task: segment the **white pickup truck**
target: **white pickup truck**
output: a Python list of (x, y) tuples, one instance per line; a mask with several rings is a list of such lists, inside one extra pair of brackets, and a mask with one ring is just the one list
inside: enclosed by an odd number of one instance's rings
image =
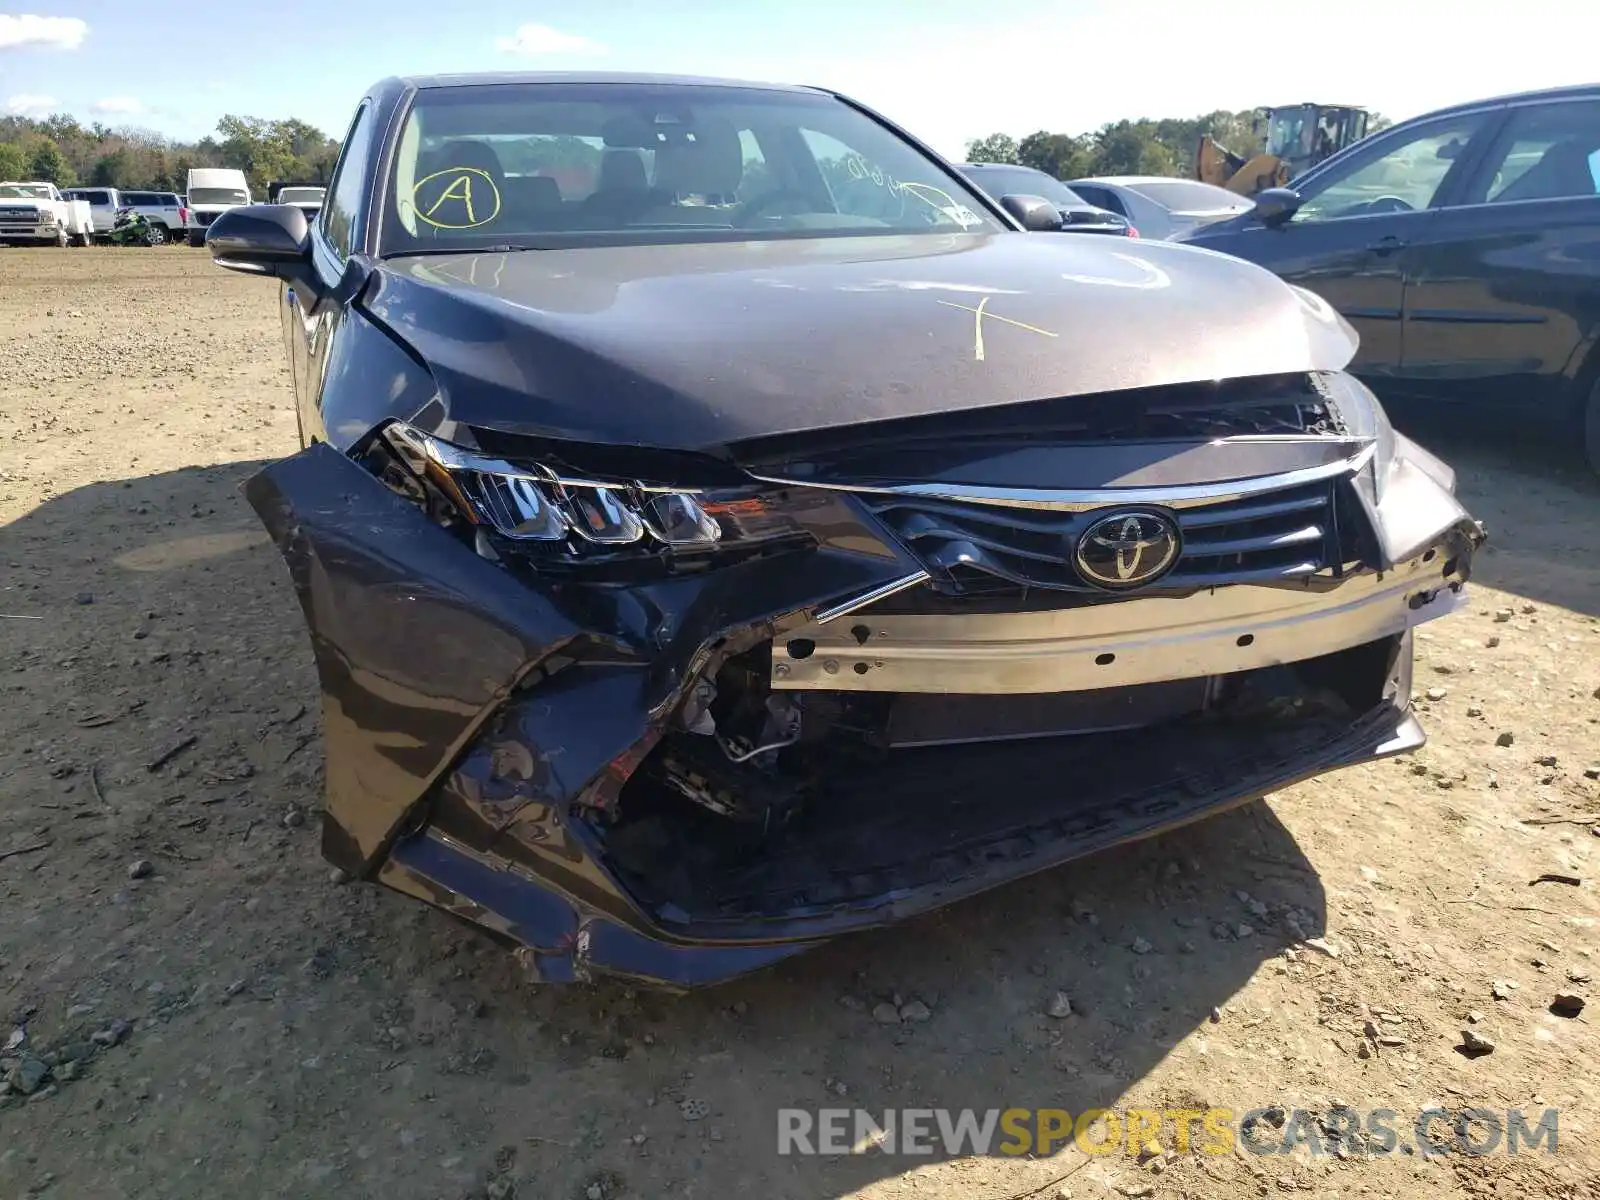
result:
[(66, 198), (53, 183), (34, 181), (0, 181), (0, 244), (25, 244), (88, 245), (93, 236), (93, 222), (89, 203)]

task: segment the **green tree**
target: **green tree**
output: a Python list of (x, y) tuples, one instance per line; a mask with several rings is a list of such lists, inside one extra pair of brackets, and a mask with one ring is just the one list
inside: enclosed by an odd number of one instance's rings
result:
[(1080, 139), (1064, 134), (1039, 131), (1025, 137), (1018, 145), (1017, 161), (1060, 179), (1070, 179), (1086, 174), (1091, 160), (1090, 154)]
[(28, 173), (28, 161), (20, 145), (9, 142), (0, 142), (0, 181), (10, 180), (18, 181)]
[(142, 186), (142, 181), (137, 181), (131, 178), (128, 166), (129, 155), (125, 149), (120, 148), (104, 155), (96, 161), (89, 175), (89, 183), (96, 186), (109, 187), (121, 187)]
[(1121, 121), (1104, 127), (1094, 136), (1091, 162), (1093, 175), (1178, 175), (1177, 157), (1172, 148), (1156, 140), (1145, 122)]
[(970, 140), (966, 147), (966, 161), (976, 163), (990, 163), (1015, 164), (1019, 162), (1017, 141), (1009, 135), (996, 133), (983, 138)]
[(253, 189), (262, 190), (273, 179), (312, 178), (327, 180), (338, 146), (315, 128), (297, 119), (275, 120), (228, 115), (220, 120), (217, 127), (219, 141), (215, 142), (222, 165), (244, 170)]
[(27, 173), (34, 180), (52, 182), (61, 187), (73, 186), (76, 181), (76, 176), (57, 143), (47, 138), (41, 138), (34, 148)]

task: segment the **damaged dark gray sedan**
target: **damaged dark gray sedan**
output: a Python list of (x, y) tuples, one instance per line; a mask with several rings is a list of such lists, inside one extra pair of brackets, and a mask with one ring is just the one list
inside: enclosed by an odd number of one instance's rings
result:
[(294, 207), (242, 207), (212, 224), (207, 241), (221, 266), (279, 278), (304, 448), (249, 480), (246, 494), (284, 553), (307, 620), (321, 683), (327, 751), (325, 855), (340, 867), (455, 913), (509, 940), (538, 980), (618, 976), (679, 988), (711, 983), (1130, 839), (1152, 835), (1334, 768), (1417, 748), (1424, 736), (1410, 710), (1411, 628), (1458, 605), (1482, 531), (1455, 499), (1452, 471), (1392, 429), (1369, 391), (1344, 372), (1356, 340), (1337, 313), (1251, 264), (1178, 244), (1032, 236), (1054, 210), (1028, 197), (985, 198), (929, 150), (875, 114), (823, 90), (656, 77), (538, 75), (387, 79), (362, 101), (316, 224)]

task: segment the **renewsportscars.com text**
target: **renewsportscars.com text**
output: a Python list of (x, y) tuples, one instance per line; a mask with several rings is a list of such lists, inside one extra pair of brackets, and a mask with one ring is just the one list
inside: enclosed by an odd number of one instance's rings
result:
[(1288, 1154), (1302, 1146), (1311, 1154), (1463, 1153), (1473, 1155), (1558, 1150), (1558, 1110), (1548, 1108), (1531, 1115), (1519, 1109), (1426, 1109), (1409, 1116), (1385, 1108), (1309, 1110), (1274, 1105), (1240, 1112), (1233, 1109), (1089, 1109), (1077, 1114), (1058, 1108), (958, 1109), (779, 1109), (777, 1125), (779, 1155), (845, 1155), (869, 1152), (927, 1156), (1048, 1155), (1073, 1144), (1085, 1153), (1139, 1155), (1171, 1149), (1181, 1154), (1221, 1155), (1239, 1148), (1256, 1155)]

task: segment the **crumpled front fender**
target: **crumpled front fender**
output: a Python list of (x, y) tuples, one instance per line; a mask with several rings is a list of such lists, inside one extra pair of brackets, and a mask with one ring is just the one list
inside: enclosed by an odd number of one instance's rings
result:
[(323, 443), (269, 466), (246, 482), (244, 491), (286, 559), (310, 634), (322, 690), (327, 769), (326, 855), (345, 869), (364, 874), (385, 849), (408, 812), (527, 673), (583, 632), (569, 615), (486, 560), (464, 552), (459, 542), (372, 478), (362, 467)]
[(287, 561), (310, 635), (322, 692), (327, 766), (324, 854), (352, 874), (371, 875), (418, 806), (515, 693), (541, 702), (521, 710), (520, 741), (532, 763), (503, 819), (533, 799), (558, 807), (586, 793), (613, 795), (653, 742), (677, 699), (703, 666), (710, 648), (735, 631), (768, 629), (833, 598), (865, 592), (912, 569), (902, 556), (863, 533), (830, 498), (805, 517), (815, 524), (818, 549), (637, 589), (540, 588), (479, 556), (339, 451), (320, 443), (259, 471), (243, 489)]

